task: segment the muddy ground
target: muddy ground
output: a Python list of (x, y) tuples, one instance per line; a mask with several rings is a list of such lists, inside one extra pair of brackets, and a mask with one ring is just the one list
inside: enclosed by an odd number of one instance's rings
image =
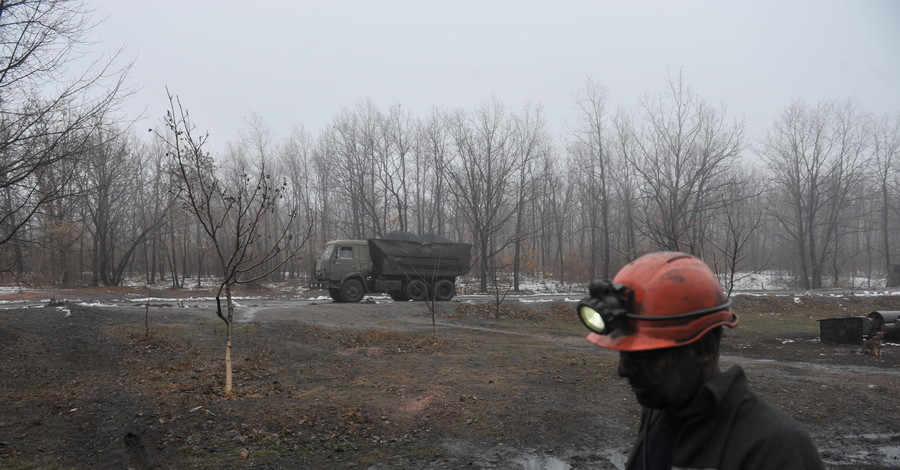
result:
[[(438, 303), (434, 316), (423, 303), (381, 301), (355, 305), (271, 300), (282, 294), (253, 291), (238, 301), (235, 353), (235, 393), (223, 395), (223, 327), (208, 303), (194, 300), (137, 300), (146, 293), (124, 290), (26, 291), (6, 295), (0, 310), (0, 468), (277, 468), (442, 469), (446, 468), (621, 469), (637, 428), (639, 411), (626, 382), (616, 376), (616, 354), (590, 346), (569, 302), (509, 303), (498, 313), (487, 300)], [(818, 318), (867, 315), (872, 310), (900, 310), (900, 297), (736, 296), (735, 305), (743, 324), (725, 335), (722, 363), (744, 365), (752, 389), (789, 413), (810, 431), (829, 469), (884, 469), (900, 467), (900, 345), (885, 345), (883, 358), (859, 354), (859, 346), (824, 344), (818, 341)], [(184, 297), (184, 292), (170, 291), (153, 296)]]

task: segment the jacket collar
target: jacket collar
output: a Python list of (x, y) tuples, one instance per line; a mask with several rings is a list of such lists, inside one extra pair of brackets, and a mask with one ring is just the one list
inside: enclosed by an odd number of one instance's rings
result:
[(707, 416), (714, 413), (717, 410), (728, 395), (729, 390), (736, 386), (741, 387), (746, 387), (746, 378), (743, 370), (739, 365), (734, 365), (726, 371), (718, 375), (701, 386), (689, 405), (681, 410), (671, 413), (676, 419), (687, 421), (697, 417)]

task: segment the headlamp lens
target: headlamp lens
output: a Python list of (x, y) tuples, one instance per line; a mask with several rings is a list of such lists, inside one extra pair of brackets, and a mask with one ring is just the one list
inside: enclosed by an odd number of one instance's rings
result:
[(597, 333), (604, 334), (606, 329), (605, 323), (601, 314), (592, 307), (588, 305), (581, 305), (578, 310), (582, 321), (589, 329)]

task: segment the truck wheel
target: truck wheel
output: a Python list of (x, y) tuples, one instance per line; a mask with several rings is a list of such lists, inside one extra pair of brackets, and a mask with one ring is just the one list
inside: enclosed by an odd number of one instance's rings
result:
[(428, 294), (428, 287), (424, 281), (418, 279), (409, 281), (405, 289), (405, 296), (409, 299), (415, 301), (422, 301), (426, 299)]
[(395, 301), (399, 302), (402, 301), (406, 301), (408, 300), (404, 294), (400, 291), (391, 291), (393, 292), (389, 292), (389, 296)]
[(456, 291), (455, 287), (454, 282), (444, 279), (437, 282), (434, 288), (434, 294), (435, 300), (440, 301), (448, 301), (452, 299), (456, 295)]
[(349, 279), (341, 286), (340, 296), (343, 301), (349, 303), (357, 303), (362, 300), (365, 292), (362, 282), (357, 279)]

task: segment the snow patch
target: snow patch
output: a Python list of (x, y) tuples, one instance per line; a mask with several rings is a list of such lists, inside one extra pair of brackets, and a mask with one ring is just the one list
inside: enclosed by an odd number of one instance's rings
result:
[(80, 302), (76, 303), (76, 305), (89, 307), (117, 307), (120, 305), (113, 303), (113, 304), (98, 302), (100, 301), (94, 301), (92, 302)]

